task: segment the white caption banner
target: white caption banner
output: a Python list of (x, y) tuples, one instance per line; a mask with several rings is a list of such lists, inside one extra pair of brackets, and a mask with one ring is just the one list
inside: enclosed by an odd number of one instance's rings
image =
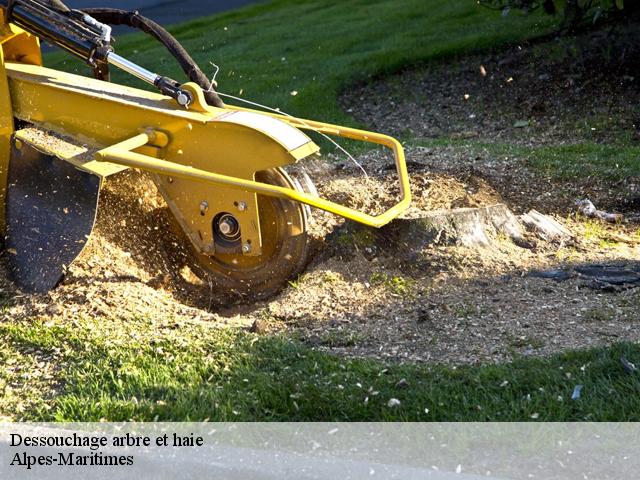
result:
[(582, 423), (228, 423), (96, 423), (50, 424), (0, 423), (0, 479), (133, 479), (137, 480), (173, 478), (206, 479), (391, 479), (468, 480), (482, 478), (518, 479), (636, 479), (640, 470), (640, 424)]

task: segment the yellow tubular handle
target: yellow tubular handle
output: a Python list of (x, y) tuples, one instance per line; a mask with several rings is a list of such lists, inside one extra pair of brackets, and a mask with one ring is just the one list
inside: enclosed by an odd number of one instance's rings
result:
[(288, 188), (215, 173), (156, 158), (130, 151), (153, 142), (156, 136), (151, 130), (104, 149), (95, 154), (95, 159), (135, 168), (159, 174), (223, 185), (265, 195), (292, 200), (318, 208), (357, 222), (373, 227), (381, 227), (388, 223), (409, 207), (411, 200), (409, 180), (402, 145), (396, 140), (389, 136), (314, 122), (282, 117), (296, 127), (383, 145), (393, 150), (400, 183), (401, 199), (397, 204), (381, 214), (374, 216), (359, 211), (327, 200)]
[[(346, 127), (329, 124), (313, 120), (309, 120), (271, 112), (261, 112), (260, 113), (277, 119), (285, 122), (299, 129), (313, 131), (327, 135), (332, 135), (381, 145), (391, 149), (394, 154), (396, 168), (400, 183), (401, 200), (399, 204), (404, 205), (404, 209), (408, 208), (411, 202), (410, 183), (405, 160), (404, 151), (401, 144), (394, 138), (387, 135)], [(230, 110), (246, 111), (253, 112), (249, 108), (227, 105), (226, 108)]]

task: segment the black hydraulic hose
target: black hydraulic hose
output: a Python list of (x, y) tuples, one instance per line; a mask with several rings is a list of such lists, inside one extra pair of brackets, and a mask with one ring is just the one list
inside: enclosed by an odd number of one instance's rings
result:
[(111, 8), (86, 8), (81, 10), (100, 22), (112, 25), (125, 25), (140, 30), (153, 37), (165, 46), (176, 59), (189, 79), (200, 86), (204, 90), (206, 102), (213, 106), (223, 108), (224, 104), (218, 95), (214, 90), (211, 82), (184, 48), (167, 30), (155, 22), (141, 15), (136, 11), (129, 11)]

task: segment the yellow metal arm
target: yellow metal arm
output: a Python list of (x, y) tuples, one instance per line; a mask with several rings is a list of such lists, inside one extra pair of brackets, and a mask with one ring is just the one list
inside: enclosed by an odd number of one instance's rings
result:
[(409, 179), (403, 149), (400, 143), (392, 137), (365, 131), (287, 117), (272, 115), (300, 128), (386, 146), (393, 151), (400, 184), (401, 199), (398, 203), (383, 213), (374, 216), (327, 200), (292, 189), (210, 172), (205, 170), (191, 167), (137, 153), (132, 150), (154, 142), (161, 133), (150, 131), (138, 135), (102, 150), (96, 153), (96, 160), (108, 162), (140, 169), (158, 174), (183, 178), (221, 185), (275, 197), (288, 199), (312, 206), (372, 227), (381, 227), (388, 223), (409, 207), (411, 200)]

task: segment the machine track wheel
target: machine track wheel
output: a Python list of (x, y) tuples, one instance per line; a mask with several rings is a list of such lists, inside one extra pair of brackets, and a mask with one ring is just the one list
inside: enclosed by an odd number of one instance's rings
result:
[[(277, 293), (289, 280), (301, 272), (306, 265), (310, 248), (307, 230), (307, 211), (302, 204), (288, 200), (258, 195), (258, 205), (263, 243), (261, 256), (253, 256), (235, 254), (217, 253), (212, 256), (197, 254), (198, 264), (206, 273), (216, 287), (250, 298), (260, 298)], [(256, 180), (264, 183), (291, 188), (301, 189), (299, 182), (294, 182), (284, 170), (277, 168), (256, 173)]]

